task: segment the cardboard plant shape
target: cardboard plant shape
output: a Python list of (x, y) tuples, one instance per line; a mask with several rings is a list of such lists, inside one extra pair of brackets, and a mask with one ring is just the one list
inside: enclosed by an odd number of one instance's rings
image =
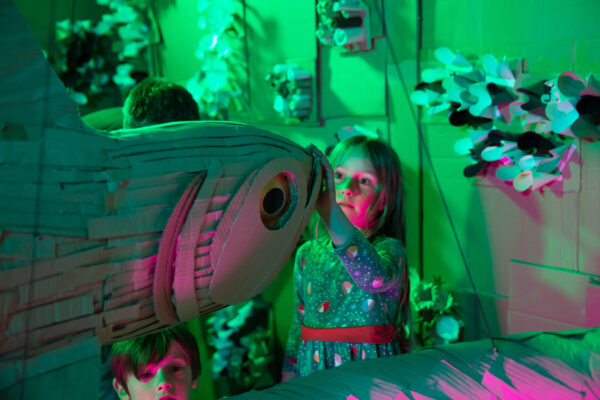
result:
[(12, 3), (2, 2), (0, 23), (2, 56), (0, 63), (0, 291), (0, 390), (28, 374), (17, 364), (25, 357), (31, 365), (54, 363), (66, 365), (79, 353), (72, 350), (65, 359), (41, 358), (47, 352), (98, 341), (109, 342), (141, 335), (253, 297), (272, 281), (290, 255), (314, 207), (322, 171), (309, 152), (286, 139), (250, 126), (234, 123), (181, 122), (132, 130), (99, 133), (82, 124), (77, 110)]
[(467, 156), (471, 163), (464, 170), (464, 176), (486, 175), (488, 170), (493, 171), (498, 179), (512, 183), (514, 189), (521, 192), (541, 189), (553, 182), (563, 180), (563, 172), (576, 150), (576, 139), (597, 140), (600, 136), (600, 85), (590, 73), (585, 79), (569, 71), (564, 72), (554, 79), (542, 80), (533, 79), (528, 72), (526, 60), (498, 60), (491, 54), (483, 55), (473, 62), (445, 47), (435, 50), (435, 57), (443, 66), (425, 69), (421, 75), (421, 81), (411, 95), (411, 101), (415, 104), (424, 107), (427, 115), (446, 113), (450, 124), (464, 127), (469, 136), (455, 143), (455, 150), (458, 154)]

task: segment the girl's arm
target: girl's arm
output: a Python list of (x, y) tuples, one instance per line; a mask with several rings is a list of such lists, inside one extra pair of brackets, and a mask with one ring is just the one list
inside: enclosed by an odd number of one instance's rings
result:
[(328, 230), (334, 245), (339, 246), (347, 244), (354, 234), (356, 229), (344, 214), (340, 207), (337, 203), (335, 198), (336, 194), (333, 173), (331, 166), (324, 154), (311, 144), (310, 148), (319, 159), (324, 173), (323, 188), (316, 202), (315, 209), (323, 221)]
[(303, 252), (301, 246), (298, 250), (296, 255), (293, 276), (295, 292), (293, 320), (288, 335), (288, 339), (284, 355), (284, 362), (282, 370), (282, 382), (298, 376), (297, 360), (300, 341), (301, 325), (304, 315), (303, 289), (302, 280), (302, 266)]
[(399, 297), (403, 276), (402, 272), (405, 267), (405, 254), (402, 243), (398, 239), (388, 238), (376, 239), (374, 244), (370, 243), (357, 229), (355, 234), (344, 247), (334, 246), (334, 250), (339, 257), (344, 266), (354, 281), (363, 291), (371, 293), (397, 290)]
[(404, 267), (405, 261), (405, 255), (402, 244), (399, 240), (388, 238), (378, 241), (376, 245), (371, 244), (353, 224), (347, 218), (336, 201), (335, 186), (332, 168), (324, 155), (312, 145), (311, 149), (319, 159), (324, 171), (324, 187), (317, 200), (315, 208), (329, 231), (335, 250), (348, 272), (359, 287), (365, 292), (383, 292), (394, 288), (399, 289), (401, 285), (402, 274), (400, 273)]

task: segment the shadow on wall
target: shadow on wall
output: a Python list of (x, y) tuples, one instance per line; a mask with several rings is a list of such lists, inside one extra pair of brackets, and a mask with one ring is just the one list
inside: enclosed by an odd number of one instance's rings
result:
[[(282, 26), (285, 20), (285, 14), (280, 14), (268, 13), (260, 7), (260, 1), (245, 1), (246, 11), (246, 38), (248, 49), (247, 59), (248, 67), (249, 93), (245, 93), (251, 112), (249, 116), (236, 116), (236, 118), (250, 118), (255, 124), (259, 121), (280, 121), (281, 117), (273, 107), (273, 103), (275, 96), (273, 89), (265, 77), (272, 69), (274, 65), (285, 63), (289, 56), (285, 55), (293, 51), (288, 48), (289, 35)], [(292, 17), (291, 22), (300, 23)], [(287, 8), (283, 5), (281, 10)]]
[(486, 204), (480, 197), (479, 188), (468, 183), (452, 185), (451, 181), (442, 182), (442, 189), (456, 232), (452, 231), (448, 215), (444, 207), (440, 193), (431, 174), (425, 173), (423, 181), (424, 204), (423, 245), (425, 270), (424, 279), (431, 280), (433, 276), (440, 276), (446, 287), (457, 300), (460, 306), (459, 317), (464, 323), (462, 340), (477, 340), (489, 336), (479, 305), (458, 247), (456, 234), (481, 301), (493, 335), (501, 334), (502, 328), (496, 307), (501, 307), (505, 297), (497, 294), (493, 260), (487, 229), (485, 211)]
[[(577, 193), (580, 185), (578, 176), (581, 163), (579, 155), (575, 154), (563, 171), (564, 177), (562, 181), (553, 182), (541, 192), (528, 190), (520, 193), (509, 183), (499, 180), (491, 170), (474, 188), (469, 209), (471, 213), (467, 231), (469, 258), (473, 264), (473, 274), (478, 291), (482, 294), (482, 301), (494, 335), (515, 333), (520, 331), (541, 329), (529, 324), (527, 330), (511, 320), (512, 310), (527, 310), (525, 314), (550, 317), (559, 316), (556, 312), (548, 313), (543, 310), (548, 306), (539, 301), (534, 308), (531, 303), (538, 300), (532, 293), (539, 291), (540, 298), (550, 298), (545, 294), (554, 292), (554, 288), (527, 276), (539, 277), (549, 270), (564, 268), (564, 272), (552, 271), (568, 280), (572, 275), (569, 270), (575, 266), (576, 233)], [(471, 312), (475, 317), (477, 304), (473, 303)], [(523, 285), (522, 279), (531, 280), (531, 285)], [(566, 296), (563, 304), (572, 304)], [(563, 298), (567, 293), (562, 293), (556, 298)], [(477, 299), (465, 300), (469, 304)], [(560, 329), (549, 325), (547, 329)], [(554, 279), (562, 279), (557, 275)]]
[[(490, 336), (485, 323), (486, 318), (493, 336), (501, 334), (502, 329), (497, 310), (497, 284), (494, 269), (496, 264), (493, 257), (485, 214), (486, 203), (481, 199), (479, 187), (473, 187), (469, 199), (468, 209), (469, 215), (466, 221), (464, 238), (461, 242), (473, 280), (481, 302), (481, 308), (473, 289), (464, 266), (459, 285), (461, 289), (461, 303), (465, 320), (464, 340), (477, 340)], [(485, 313), (485, 318), (481, 312)]]

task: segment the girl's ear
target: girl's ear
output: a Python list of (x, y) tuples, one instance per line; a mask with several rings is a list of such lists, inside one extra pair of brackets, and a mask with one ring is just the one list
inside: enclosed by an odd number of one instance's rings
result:
[(197, 386), (197, 378), (193, 380), (192, 384), (192, 388), (194, 388), (194, 390)]
[(113, 387), (115, 390), (120, 400), (130, 400), (130, 397), (126, 390), (124, 386), (119, 383), (116, 378), (113, 378)]

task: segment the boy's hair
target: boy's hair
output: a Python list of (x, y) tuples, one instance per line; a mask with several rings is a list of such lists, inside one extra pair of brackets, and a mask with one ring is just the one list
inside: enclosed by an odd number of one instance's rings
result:
[[(336, 145), (331, 153), (330, 162), (334, 170), (348, 152), (359, 149), (363, 151), (375, 168), (376, 176), (379, 184), (372, 203), (367, 212), (372, 213), (376, 223), (371, 232), (376, 235), (381, 233), (389, 237), (400, 239), (405, 244), (403, 201), (403, 188), (400, 161), (395, 151), (384, 141), (360, 135), (356, 135), (345, 139)], [(383, 211), (373, 209), (383, 194), (385, 203)]]
[(189, 358), (193, 379), (196, 379), (200, 373), (200, 363), (198, 346), (195, 337), (187, 330), (179, 325), (171, 328), (140, 337), (113, 343), (112, 346), (110, 364), (112, 372), (117, 381), (123, 386), (129, 394), (126, 381), (129, 371), (138, 379), (146, 366), (151, 363), (157, 363), (165, 357), (172, 343), (176, 342), (180, 345)]
[(198, 106), (191, 94), (182, 86), (161, 78), (154, 77), (150, 77), (143, 80), (133, 88), (127, 97), (123, 109), (123, 124), (124, 128), (135, 128), (157, 124), (179, 121), (191, 121), (200, 119)]

